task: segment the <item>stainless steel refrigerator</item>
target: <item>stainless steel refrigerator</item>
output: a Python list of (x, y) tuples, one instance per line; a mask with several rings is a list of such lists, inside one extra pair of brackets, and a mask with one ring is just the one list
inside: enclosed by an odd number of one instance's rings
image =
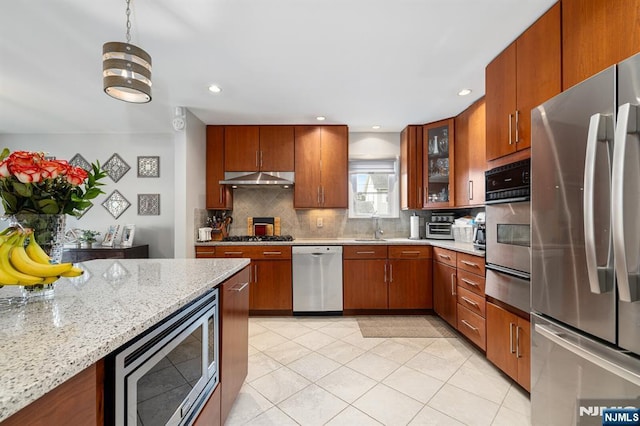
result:
[(532, 216), (532, 263), (531, 280), (532, 328), (532, 387), (531, 396), (532, 424), (537, 425), (602, 425), (603, 407), (640, 407), (640, 205), (640, 54), (607, 69), (562, 93), (532, 110), (531, 196)]

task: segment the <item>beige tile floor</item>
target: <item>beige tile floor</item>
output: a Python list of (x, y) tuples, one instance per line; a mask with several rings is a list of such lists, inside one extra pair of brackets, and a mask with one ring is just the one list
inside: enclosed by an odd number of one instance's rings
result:
[(486, 360), (482, 353), (461, 338), (362, 338), (355, 317), (314, 317), (256, 318), (249, 321), (249, 367), (246, 381), (226, 422), (226, 426), (247, 425), (349, 425), (502, 425), (517, 426), (530, 424), (530, 406), (528, 394)]

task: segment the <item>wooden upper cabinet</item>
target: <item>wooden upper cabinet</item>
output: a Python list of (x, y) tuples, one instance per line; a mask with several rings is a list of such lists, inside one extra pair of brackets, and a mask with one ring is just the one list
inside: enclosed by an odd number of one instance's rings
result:
[(294, 126), (259, 126), (259, 158), (260, 170), (265, 171), (294, 171)]
[(225, 171), (232, 172), (259, 171), (259, 152), (260, 148), (259, 131), (259, 126), (225, 126), (225, 144), (224, 157)]
[(409, 125), (401, 133), (400, 177), (401, 209), (423, 209), (423, 192), (422, 161), (422, 126), (414, 125)]
[(562, 63), (562, 86), (565, 90), (600, 71), (640, 51), (640, 32), (638, 32), (638, 11), (640, 7), (640, 0), (562, 0), (562, 48), (563, 52)]
[(455, 192), (454, 187), (455, 164), (454, 157), (455, 133), (454, 119), (452, 118), (424, 125), (422, 133), (422, 152), (423, 156), (422, 167), (422, 172), (424, 192), (422, 202), (424, 208), (450, 207), (454, 205), (453, 201)]
[(247, 126), (225, 126), (225, 149), (224, 160), (225, 172), (270, 171), (294, 171), (294, 126), (261, 126), (249, 125)]
[(531, 144), (530, 135), (530, 117), (531, 109), (559, 93), (561, 89), (561, 68), (560, 3), (551, 8), (489, 64), (486, 69), (485, 81), (486, 87), (486, 160), (490, 161), (529, 148)]
[(456, 145), (455, 150), (455, 206), (465, 206), (484, 205), (485, 199), (485, 178), (484, 173), (486, 166), (486, 155), (485, 146), (486, 134), (485, 127), (486, 119), (484, 98), (481, 98), (455, 118)]
[(224, 159), (225, 145), (224, 140), (225, 130), (223, 126), (207, 126), (206, 157), (206, 205), (207, 209), (216, 209), (227, 210), (232, 209), (232, 190), (228, 186), (219, 184), (219, 181), (224, 179)]
[(347, 126), (295, 126), (295, 165), (294, 208), (348, 208), (348, 131)]

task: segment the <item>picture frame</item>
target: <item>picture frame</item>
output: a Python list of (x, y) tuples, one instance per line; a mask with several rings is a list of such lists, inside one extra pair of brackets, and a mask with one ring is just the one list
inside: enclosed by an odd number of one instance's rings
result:
[(123, 247), (132, 247), (135, 233), (135, 224), (127, 224), (123, 226), (121, 239), (120, 246)]
[(120, 228), (120, 225), (110, 225), (107, 231), (101, 244), (104, 247), (113, 247), (118, 233)]

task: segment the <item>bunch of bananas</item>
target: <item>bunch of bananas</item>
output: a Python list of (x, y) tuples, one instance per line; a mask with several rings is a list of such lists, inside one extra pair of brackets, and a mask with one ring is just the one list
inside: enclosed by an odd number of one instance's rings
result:
[[(29, 286), (53, 283), (61, 277), (73, 277), (81, 275), (84, 271), (70, 263), (51, 263), (51, 259), (43, 249), (38, 245), (31, 229), (7, 228), (0, 236), (0, 285), (18, 285)], [(28, 242), (25, 247), (25, 241), (28, 237)]]

